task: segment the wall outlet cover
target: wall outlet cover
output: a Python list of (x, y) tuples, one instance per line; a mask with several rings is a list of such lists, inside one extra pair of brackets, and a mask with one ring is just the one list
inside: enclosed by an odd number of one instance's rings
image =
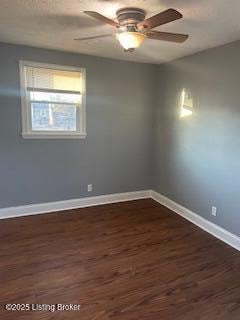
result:
[(214, 206), (212, 206), (212, 211), (211, 212), (213, 216), (216, 216), (217, 214), (217, 208)]

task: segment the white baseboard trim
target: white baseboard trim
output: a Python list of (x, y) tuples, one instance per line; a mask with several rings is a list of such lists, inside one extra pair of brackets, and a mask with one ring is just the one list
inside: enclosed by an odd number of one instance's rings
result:
[(215, 224), (207, 220), (195, 213), (173, 201), (157, 192), (153, 191), (151, 191), (151, 195), (152, 199), (156, 201), (166, 207), (185, 218), (186, 219), (212, 235), (226, 243), (239, 251), (240, 251), (240, 237), (231, 233), (230, 232)]
[(175, 212), (202, 229), (236, 249), (240, 252), (240, 238), (219, 226), (207, 220), (195, 213), (162, 195), (152, 190), (145, 190), (141, 191), (112, 194), (74, 199), (52, 202), (19, 206), (16, 207), (0, 208), (0, 219), (4, 219), (40, 214), (44, 213), (55, 212), (74, 209), (99, 205), (114, 203), (150, 198), (151, 198), (164, 206)]
[(25, 205), (21, 206), (4, 208), (0, 208), (0, 219), (14, 218), (16, 217), (32, 215), (40, 214), (44, 213), (61, 211), (73, 209), (93, 206), (121, 202), (149, 198), (151, 197), (151, 190), (142, 190), (144, 191), (139, 191), (122, 193), (112, 194), (90, 197), (86, 197), (77, 199), (73, 199), (61, 201), (52, 202), (36, 204)]

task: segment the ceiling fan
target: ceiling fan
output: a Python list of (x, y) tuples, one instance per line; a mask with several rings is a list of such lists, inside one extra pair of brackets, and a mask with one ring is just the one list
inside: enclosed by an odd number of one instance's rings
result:
[(117, 18), (117, 21), (112, 20), (95, 11), (84, 11), (85, 14), (102, 22), (112, 26), (116, 29), (115, 33), (98, 35), (76, 39), (74, 40), (88, 40), (107, 37), (110, 36), (115, 36), (125, 51), (132, 52), (142, 44), (145, 38), (150, 39), (174, 42), (181, 43), (185, 41), (189, 36), (185, 34), (172, 33), (155, 31), (152, 29), (165, 24), (173, 21), (182, 18), (182, 14), (174, 9), (168, 9), (149, 18), (145, 19), (146, 12), (139, 8), (128, 7), (117, 10), (116, 14)]

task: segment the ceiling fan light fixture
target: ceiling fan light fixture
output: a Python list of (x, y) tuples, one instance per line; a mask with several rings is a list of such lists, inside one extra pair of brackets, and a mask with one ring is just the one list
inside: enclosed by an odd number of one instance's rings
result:
[(120, 44), (123, 48), (125, 52), (133, 52), (136, 48), (140, 47), (146, 36), (146, 39), (150, 39), (178, 43), (182, 43), (187, 40), (188, 36), (187, 34), (183, 34), (167, 32), (154, 31), (153, 29), (157, 27), (182, 18), (182, 14), (176, 10), (171, 8), (145, 19), (146, 13), (145, 11), (139, 8), (132, 7), (120, 8), (116, 13), (116, 17), (117, 16), (115, 20), (110, 19), (99, 13), (95, 11), (84, 11), (84, 13), (91, 17), (111, 26), (115, 28), (115, 33), (107, 34), (103, 34), (75, 39), (78, 40), (86, 40), (104, 38), (110, 36), (115, 35)]
[(140, 47), (143, 42), (145, 38), (145, 36), (143, 33), (139, 32), (121, 32), (123, 33), (119, 33), (116, 35), (117, 39), (122, 47), (126, 50), (133, 49)]

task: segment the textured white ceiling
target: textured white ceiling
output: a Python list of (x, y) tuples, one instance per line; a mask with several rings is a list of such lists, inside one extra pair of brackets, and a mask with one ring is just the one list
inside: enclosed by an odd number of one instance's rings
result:
[[(240, 0), (141, 0), (121, 0), (117, 1), (97, 0), (0, 0), (0, 42), (15, 43), (82, 53), (119, 59), (143, 62), (160, 63), (212, 47), (240, 39), (240, 24), (239, 20)], [(184, 33), (190, 34), (190, 38), (184, 44), (177, 44), (147, 39), (141, 47), (133, 53), (124, 53), (114, 37), (77, 42), (72, 39), (77, 37), (108, 33), (114, 30), (111, 26), (105, 25), (83, 14), (83, 10), (94, 10), (114, 19), (116, 10), (126, 6), (136, 6), (146, 10), (148, 17), (169, 8), (175, 8), (183, 14), (183, 19), (167, 24), (154, 30)]]

